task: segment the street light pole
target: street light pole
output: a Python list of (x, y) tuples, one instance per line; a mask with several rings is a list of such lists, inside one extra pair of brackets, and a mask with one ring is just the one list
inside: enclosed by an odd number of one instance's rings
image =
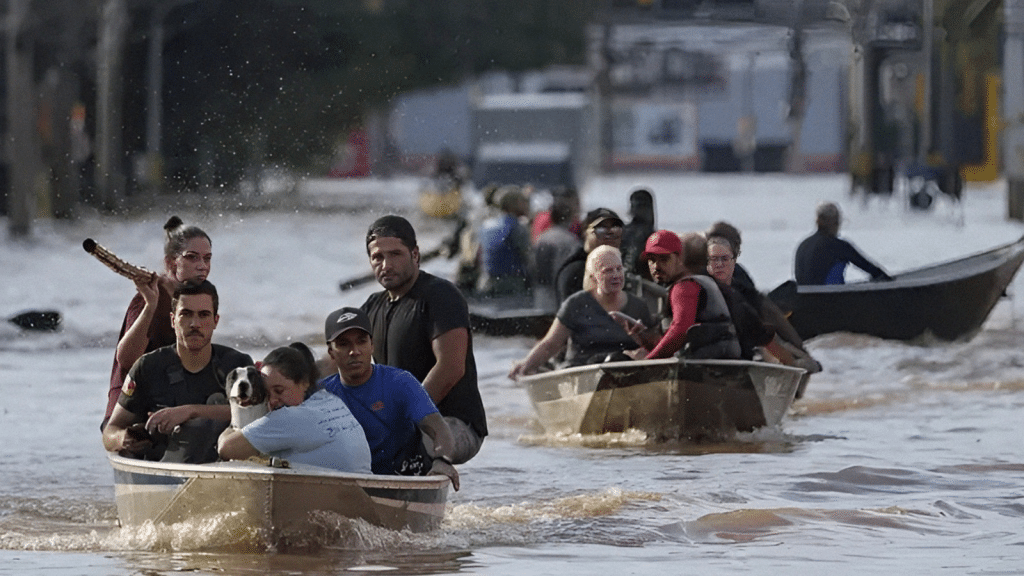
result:
[(159, 2), (154, 6), (150, 15), (147, 51), (147, 93), (145, 141), (146, 147), (146, 176), (150, 186), (158, 186), (162, 179), (163, 165), (161, 154), (162, 129), (163, 49), (166, 35), (164, 21), (169, 13), (176, 8), (197, 0), (177, 0), (170, 2)]
[(126, 0), (105, 0), (101, 10), (101, 16), (99, 25), (97, 89), (97, 112), (96, 189), (105, 210), (116, 210), (121, 206), (124, 195), (124, 156), (121, 120), (122, 116), (121, 105), (122, 86), (121, 81), (124, 42), (128, 23)]
[(33, 111), (35, 106), (32, 66), (33, 58), (33, 41), (28, 26), (31, 8), (29, 0), (12, 0), (7, 3), (5, 39), (7, 93), (6, 97), (7, 125), (6, 140), (4, 144), (10, 177), (9, 194), (7, 201), (9, 231), (12, 237), (25, 237), (30, 234), (35, 205), (35, 176), (39, 160)]

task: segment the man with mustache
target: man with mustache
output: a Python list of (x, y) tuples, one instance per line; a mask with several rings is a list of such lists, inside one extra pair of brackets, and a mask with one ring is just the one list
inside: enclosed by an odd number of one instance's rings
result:
[(211, 282), (184, 282), (174, 292), (171, 304), (171, 321), (177, 342), (143, 355), (130, 369), (117, 404), (103, 431), (103, 445), (109, 451), (115, 451), (125, 456), (170, 462), (202, 463), (216, 461), (216, 439), (230, 421), (230, 410), (224, 394), (224, 378), (233, 368), (253, 365), (252, 357), (228, 347), (212, 344), (211, 337), (219, 321), (217, 290)]
[(369, 318), (372, 327), (373, 357), (375, 362), (407, 370), (422, 384), (451, 430), (456, 445), (449, 456), (454, 464), (464, 463), (477, 454), (487, 433), (486, 417), (478, 386), (469, 320), (468, 305), (463, 295), (453, 283), (423, 271), (419, 268), (420, 256), (413, 227), (406, 219), (395, 215), (386, 215), (370, 224), (366, 238), (366, 248), (375, 277), (384, 290), (371, 295), (361, 307)]

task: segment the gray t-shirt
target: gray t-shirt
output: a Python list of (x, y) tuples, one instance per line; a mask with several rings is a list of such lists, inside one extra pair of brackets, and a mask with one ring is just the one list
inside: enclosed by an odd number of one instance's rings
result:
[[(595, 356), (639, 348), (639, 344), (621, 328), (601, 306), (590, 292), (583, 290), (568, 297), (562, 304), (556, 316), (571, 332), (567, 348), (565, 364), (571, 366), (587, 364)], [(641, 298), (627, 293), (627, 301), (621, 312), (641, 322), (648, 327), (652, 327), (654, 322), (646, 304)]]
[(286, 406), (273, 411), (242, 429), (242, 433), (252, 446), (262, 453), (283, 458), (291, 462), (322, 467), (344, 472), (371, 474), (371, 456), (365, 435), (361, 426), (342, 399), (325, 390), (319, 390), (298, 406)]

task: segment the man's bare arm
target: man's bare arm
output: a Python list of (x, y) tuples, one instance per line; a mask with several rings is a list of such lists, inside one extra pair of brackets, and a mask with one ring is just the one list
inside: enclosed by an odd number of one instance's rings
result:
[(434, 367), (429, 371), (423, 382), (423, 386), (435, 404), (439, 404), (465, 374), (465, 365), (469, 342), (469, 334), (467, 328), (456, 328), (440, 335), (431, 342), (436, 361)]

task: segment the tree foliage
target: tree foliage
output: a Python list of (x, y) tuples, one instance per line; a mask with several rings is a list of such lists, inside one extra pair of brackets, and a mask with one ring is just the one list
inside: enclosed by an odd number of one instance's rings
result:
[(169, 31), (165, 52), (165, 151), (171, 156), (194, 157), (205, 149), (218, 166), (228, 168), (221, 178), (230, 180), (254, 154), (267, 161), (309, 166), (329, 154), (338, 136), (360, 121), (366, 110), (384, 105), (398, 93), (417, 88), (457, 82), (474, 74), (492, 69), (523, 70), (555, 63), (581, 63), (585, 55), (585, 25), (595, 2), (473, 0), (251, 0), (244, 2), (203, 0), (177, 8), (166, 20)]

